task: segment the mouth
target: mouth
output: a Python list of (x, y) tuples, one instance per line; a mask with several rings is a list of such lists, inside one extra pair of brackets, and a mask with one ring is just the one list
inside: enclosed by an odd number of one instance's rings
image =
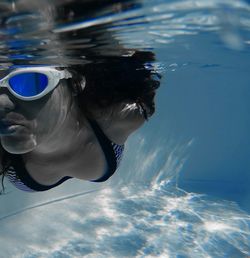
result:
[(15, 132), (23, 131), (23, 129), (32, 129), (29, 127), (31, 127), (30, 123), (28, 121), (27, 122), (23, 116), (16, 113), (8, 113), (6, 117), (2, 118), (0, 118), (0, 135), (11, 135), (17, 133)]
[(0, 121), (0, 135), (9, 135), (13, 134), (19, 130), (23, 127), (24, 127), (24, 125), (16, 124), (10, 124)]

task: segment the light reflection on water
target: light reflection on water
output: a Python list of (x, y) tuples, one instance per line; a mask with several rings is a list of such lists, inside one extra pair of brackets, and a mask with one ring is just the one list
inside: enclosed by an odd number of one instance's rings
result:
[[(3, 245), (2, 252), (10, 246), (9, 239), (11, 229), (19, 224), (17, 231), (11, 242), (16, 241), (15, 247), (18, 252), (22, 252), (24, 257), (82, 257), (87, 254), (87, 257), (188, 257), (196, 258), (209, 257), (247, 257), (250, 253), (250, 216), (241, 210), (235, 203), (192, 193), (188, 193), (166, 182), (162, 182), (157, 187), (151, 188), (129, 185), (119, 190), (108, 188), (86, 197), (78, 197), (47, 205), (22, 214), (18, 220), (14, 217), (1, 221), (1, 230), (6, 237), (1, 244)], [(14, 257), (17, 253), (13, 249), (10, 254)]]

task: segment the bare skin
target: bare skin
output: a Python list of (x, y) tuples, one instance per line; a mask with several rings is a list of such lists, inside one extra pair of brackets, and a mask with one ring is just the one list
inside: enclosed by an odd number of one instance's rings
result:
[[(62, 81), (48, 97), (32, 103), (16, 100), (8, 92), (0, 93), (0, 123), (7, 117), (11, 117), (13, 124), (21, 124), (22, 126), (13, 133), (7, 134), (0, 134), (2, 146), (8, 152), (13, 153), (22, 154), (25, 164), (27, 170), (34, 180), (43, 185), (50, 185), (55, 183), (65, 176), (69, 176), (85, 180), (94, 180), (100, 178), (104, 173), (107, 166), (104, 154), (93, 131), (86, 118), (77, 105), (76, 100), (66, 82)], [(110, 140), (118, 144), (124, 144), (130, 134), (143, 124), (144, 119), (136, 105), (132, 103), (121, 103), (104, 110), (94, 110), (92, 114), (99, 125)], [(13, 122), (14, 118), (23, 120), (20, 122)]]

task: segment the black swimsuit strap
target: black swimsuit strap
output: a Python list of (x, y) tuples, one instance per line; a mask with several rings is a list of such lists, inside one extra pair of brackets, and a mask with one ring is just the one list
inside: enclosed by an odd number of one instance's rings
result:
[(99, 125), (98, 125), (96, 121), (89, 119), (88, 120), (95, 134), (102, 149), (105, 156), (106, 160), (108, 164), (108, 171), (100, 178), (96, 180), (90, 180), (93, 182), (101, 182), (105, 181), (114, 174), (117, 168), (117, 161), (116, 156), (114, 150), (112, 146), (112, 142), (109, 139), (103, 132)]
[(25, 185), (33, 190), (38, 191), (46, 191), (57, 186), (61, 184), (67, 180), (71, 178), (72, 177), (67, 177), (69, 176), (63, 178), (56, 183), (51, 185), (43, 185), (35, 181), (30, 175), (25, 167), (25, 165), (23, 160), (22, 155), (19, 155), (7, 153), (9, 159), (10, 157), (11, 162), (11, 166), (12, 165), (14, 169), (16, 174)]
[[(25, 185), (33, 190), (38, 191), (45, 191), (55, 187), (61, 184), (72, 177), (67, 176), (63, 178), (56, 183), (51, 185), (43, 185), (35, 181), (30, 175), (26, 168), (23, 160), (22, 155), (12, 154), (5, 151), (4, 154), (5, 160), (10, 160), (11, 165), (14, 169), (17, 176)], [(96, 136), (105, 156), (108, 165), (108, 169), (104, 175), (100, 178), (96, 180), (90, 180), (93, 182), (101, 182), (105, 181), (114, 174), (117, 168), (117, 161), (115, 153), (113, 148), (112, 143), (108, 138), (103, 132), (99, 126), (95, 121), (88, 119), (89, 122)]]

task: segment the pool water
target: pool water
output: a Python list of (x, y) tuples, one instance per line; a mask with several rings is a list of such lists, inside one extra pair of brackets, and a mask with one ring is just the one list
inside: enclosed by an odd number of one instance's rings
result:
[(250, 152), (250, 97), (249, 78), (250, 56), (250, 6), (248, 1), (213, 0), (153, 1), (102, 1), (109, 4), (91, 6), (91, 1), (19, 1), (0, 1), (0, 17), (2, 21), (0, 31), (0, 64), (3, 71), (15, 64), (84, 64), (88, 52), (104, 55), (129, 55), (133, 49), (148, 50), (155, 52), (157, 60), (152, 64), (163, 77), (156, 99), (157, 111), (147, 124), (129, 138), (121, 167), (109, 181), (100, 185), (74, 180), (45, 193), (30, 194), (18, 191), (6, 182), (6, 193), (0, 197), (0, 257), (120, 257), (219, 258), (223, 257), (244, 258), (250, 256), (250, 162), (248, 156)]

